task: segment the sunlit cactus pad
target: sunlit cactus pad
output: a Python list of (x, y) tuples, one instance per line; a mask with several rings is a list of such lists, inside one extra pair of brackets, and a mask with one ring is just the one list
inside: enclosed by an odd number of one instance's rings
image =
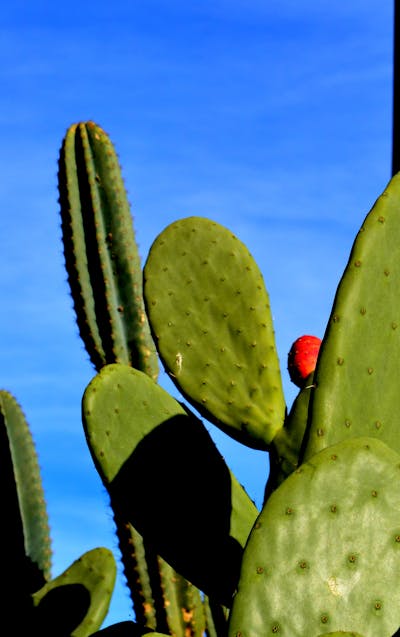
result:
[[(363, 636), (355, 632), (341, 631), (338, 630), (331, 633), (326, 633), (325, 632), (324, 637), (363, 637)], [(318, 636), (322, 637), (322, 635)]]
[(155, 240), (150, 250), (144, 269), (144, 293), (147, 313), (160, 356), (171, 378), (183, 394), (204, 416), (241, 442), (253, 448), (267, 449), (273, 437), (283, 424), (285, 405), (268, 294), (260, 270), (245, 245), (228, 229), (206, 218), (200, 217), (188, 217), (172, 223)]
[(400, 625), (400, 456), (384, 443), (374, 438), (360, 437), (327, 448), (302, 465), (281, 484), (266, 503), (251, 534), (244, 554), (238, 591), (234, 600), (230, 620), (229, 637), (265, 637), (276, 633), (284, 637), (303, 637), (341, 631), (361, 633), (364, 637), (390, 637)]
[(379, 438), (400, 453), (399, 419), (400, 403), (399, 379), (400, 369), (400, 173), (392, 178), (365, 218), (355, 240), (345, 269), (337, 290), (315, 373), (316, 387), (312, 401), (309, 436), (304, 458), (308, 458), (323, 448), (352, 437), (365, 435)]

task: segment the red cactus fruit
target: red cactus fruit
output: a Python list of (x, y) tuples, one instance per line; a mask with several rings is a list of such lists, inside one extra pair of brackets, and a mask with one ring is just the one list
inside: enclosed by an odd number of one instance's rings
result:
[(314, 371), (321, 343), (321, 339), (315, 336), (309, 335), (303, 335), (294, 341), (288, 355), (288, 370), (291, 381), (299, 387), (303, 387), (304, 382), (310, 373)]

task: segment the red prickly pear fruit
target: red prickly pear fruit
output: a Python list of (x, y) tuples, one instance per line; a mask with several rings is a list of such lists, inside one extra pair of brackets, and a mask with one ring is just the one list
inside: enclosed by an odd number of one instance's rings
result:
[(321, 339), (315, 336), (309, 335), (303, 335), (294, 341), (288, 355), (288, 371), (292, 382), (302, 389), (305, 379), (314, 371), (321, 343)]

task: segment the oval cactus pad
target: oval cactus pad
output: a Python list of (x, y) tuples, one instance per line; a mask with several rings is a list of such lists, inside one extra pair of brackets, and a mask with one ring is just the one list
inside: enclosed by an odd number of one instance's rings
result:
[(287, 478), (269, 498), (255, 524), (244, 552), (238, 589), (231, 611), (229, 637), (264, 637), (276, 633), (283, 637), (303, 637), (339, 631), (356, 632), (366, 637), (390, 637), (400, 625), (400, 489), (400, 455), (376, 438), (360, 437), (339, 443), (316, 454)]
[(399, 419), (400, 395), (398, 383), (400, 366), (400, 173), (391, 180), (366, 217), (356, 237), (346, 266), (337, 290), (322, 345), (314, 377), (316, 385), (309, 415), (309, 436), (303, 459), (308, 458), (325, 447), (355, 436), (370, 436), (379, 438), (400, 453)]
[(267, 449), (276, 432), (282, 427), (285, 407), (279, 363), (268, 295), (261, 272), (245, 245), (228, 229), (206, 218), (188, 217), (171, 224), (158, 236), (151, 247), (144, 269), (144, 294), (147, 313), (160, 357), (171, 379), (191, 404), (206, 418), (234, 438), (252, 448)]
[(204, 593), (215, 596), (224, 605), (229, 605), (237, 583), (243, 549), (258, 513), (257, 508), (228, 467), (202, 422), (145, 373), (123, 364), (112, 364), (104, 367), (91, 381), (84, 392), (82, 404), (82, 419), (87, 442), (97, 469), (111, 497), (112, 502), (124, 519), (132, 525), (165, 561)]

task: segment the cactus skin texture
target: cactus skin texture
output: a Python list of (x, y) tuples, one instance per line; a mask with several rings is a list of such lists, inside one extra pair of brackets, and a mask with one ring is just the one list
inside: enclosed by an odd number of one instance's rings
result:
[(51, 579), (51, 541), (48, 517), (37, 452), (29, 426), (22, 408), (14, 396), (6, 390), (0, 390), (0, 458), (4, 521), (1, 527), (0, 536), (5, 548), (2, 559), (2, 572), (7, 585), (3, 587), (1, 609), (4, 617), (10, 619), (15, 634), (24, 634), (28, 631), (45, 637), (55, 635), (78, 637), (87, 637), (101, 626), (108, 609), (116, 578), (116, 563), (109, 549), (97, 548), (81, 557), (64, 573), (55, 579)]
[(236, 585), (242, 550), (259, 511), (229, 470), (203, 424), (161, 387), (140, 371), (121, 364), (113, 364), (104, 367), (91, 381), (85, 391), (82, 403), (83, 423), (87, 441), (95, 464), (114, 505), (123, 509), (125, 518), (138, 530), (175, 569), (208, 595), (229, 606)]
[(59, 576), (46, 584), (33, 595), (34, 609), (34, 626), (37, 634), (49, 636), (54, 634), (55, 627), (62, 622), (62, 634), (74, 637), (87, 637), (100, 628), (107, 614), (116, 578), (116, 564), (112, 553), (108, 548), (98, 547), (84, 554)]
[[(352, 632), (342, 631), (338, 630), (330, 633), (326, 633), (325, 632), (324, 637), (364, 637), (358, 633)], [(322, 637), (322, 634), (318, 636)]]
[(21, 608), (28, 612), (31, 604), (31, 594), (46, 582), (50, 578), (52, 552), (48, 518), (37, 453), (31, 433), (22, 408), (12, 394), (5, 390), (0, 390), (0, 456), (4, 522), (1, 526), (0, 536), (3, 546), (7, 547), (2, 557), (2, 571), (7, 583), (2, 596), (4, 605), (3, 612), (9, 611), (17, 599)]
[(58, 185), (65, 263), (81, 337), (94, 366), (98, 370), (106, 363), (121, 362), (138, 367), (156, 379), (158, 374), (158, 360), (151, 337), (143, 304), (141, 267), (130, 210), (117, 156), (108, 135), (93, 122), (83, 122), (71, 126), (64, 138), (59, 157)]
[(159, 354), (171, 378), (185, 397), (203, 416), (240, 442), (254, 448), (267, 450), (273, 437), (283, 424), (285, 409), (281, 377), (268, 295), (261, 272), (248, 250), (241, 241), (226, 228), (208, 219), (200, 217), (191, 217), (171, 223), (156, 239), (151, 247), (144, 268), (144, 293), (146, 309)]
[[(123, 556), (123, 562), (131, 566), (125, 570), (126, 579), (135, 612), (136, 630), (147, 631), (159, 630), (163, 629), (165, 633), (177, 635), (184, 634), (201, 637), (204, 633), (206, 620), (202, 597), (199, 590), (179, 574), (155, 552), (152, 544), (144, 540), (132, 524), (127, 523), (131, 549), (130, 557)], [(114, 514), (120, 507), (118, 497), (111, 501)], [(125, 550), (129, 542), (120, 542), (121, 553)], [(124, 511), (116, 516), (125, 519)]]
[(400, 303), (398, 291), (400, 286), (400, 260), (399, 256), (400, 226), (399, 200), (400, 194), (400, 174), (393, 177), (366, 217), (352, 247), (348, 262), (338, 287), (319, 357), (315, 374), (316, 385), (310, 411), (308, 440), (305, 446), (305, 460), (325, 447), (344, 439), (362, 435), (377, 437), (400, 452), (398, 416), (400, 409), (400, 394), (398, 386), (400, 351)]
[(302, 388), (295, 399), (287, 416), (284, 425), (276, 435), (271, 444), (269, 457), (270, 465), (270, 470), (267, 483), (265, 498), (298, 467), (302, 451), (303, 441), (307, 426), (309, 404), (315, 387), (313, 379), (314, 373), (312, 372), (306, 379)]
[(358, 631), (366, 637), (390, 637), (400, 625), (398, 578), (400, 563), (400, 456), (381, 441), (367, 437), (359, 437), (327, 448), (302, 465), (279, 486), (266, 503), (250, 535), (244, 554), (238, 592), (234, 600), (229, 622), (229, 637), (260, 637), (272, 633), (300, 637), (338, 630)]

